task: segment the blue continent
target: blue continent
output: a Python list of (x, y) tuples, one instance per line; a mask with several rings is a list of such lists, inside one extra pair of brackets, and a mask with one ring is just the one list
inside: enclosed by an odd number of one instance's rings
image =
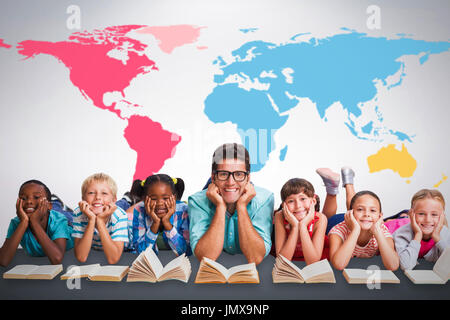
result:
[[(267, 136), (257, 134), (258, 142), (267, 141), (267, 145), (260, 144), (256, 146), (246, 142), (249, 137), (241, 133), (242, 140), (247, 147), (258, 148), (254, 153), (261, 155), (251, 171), (258, 171), (263, 167), (271, 151), (275, 149), (273, 141), (273, 133), (285, 124), (288, 116), (282, 114), (297, 106), (299, 98), (308, 98), (315, 103), (319, 115), (323, 119), (328, 108), (335, 102), (340, 102), (345, 110), (357, 118), (362, 114), (361, 105), (375, 98), (377, 93), (375, 85), (376, 80), (381, 80), (386, 85), (385, 79), (402, 69), (401, 79), (389, 88), (400, 85), (404, 76), (404, 64), (397, 59), (405, 55), (420, 55), (420, 63), (426, 63), (432, 54), (437, 54), (449, 50), (450, 42), (430, 42), (405, 38), (393, 39), (369, 37), (365, 34), (346, 30), (349, 32), (321, 39), (313, 38), (305, 42), (292, 42), (297, 36), (292, 37), (290, 42), (283, 44), (277, 44), (261, 41), (253, 41), (246, 43), (232, 52), (235, 61), (219, 64), (221, 73), (214, 76), (216, 86), (205, 101), (205, 112), (211, 121), (216, 122), (232, 121), (241, 130), (255, 129), (265, 129), (273, 132)], [(224, 83), (229, 76), (235, 76), (270, 85), (268, 89), (255, 89), (247, 90), (239, 87), (237, 83)], [(352, 134), (361, 139), (368, 139), (361, 136), (354, 122), (348, 119), (347, 126)], [(390, 132), (400, 140), (412, 141), (408, 134), (391, 130)], [(287, 81), (282, 72), (286, 68), (292, 69), (293, 81)], [(363, 128), (361, 133), (379, 134), (371, 125)], [(277, 77), (261, 77), (262, 71), (270, 72)], [(276, 108), (271, 105), (270, 96)], [(263, 152), (258, 149), (264, 147)]]

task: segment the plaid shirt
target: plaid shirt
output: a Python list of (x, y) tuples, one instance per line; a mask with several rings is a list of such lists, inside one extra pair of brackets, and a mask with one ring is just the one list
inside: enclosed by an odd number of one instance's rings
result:
[[(128, 213), (129, 242), (126, 249), (135, 253), (140, 253), (150, 246), (151, 246), (157, 255), (159, 251), (156, 242), (159, 232), (155, 234), (150, 230), (153, 223), (152, 218), (146, 213), (144, 201), (137, 204), (132, 213)], [(164, 230), (162, 235), (165, 245), (171, 248), (174, 253), (178, 256), (184, 253), (188, 256), (192, 254), (189, 242), (189, 220), (187, 208), (187, 204), (181, 201), (176, 201), (176, 212), (171, 216), (170, 221), (173, 227), (170, 231)]]

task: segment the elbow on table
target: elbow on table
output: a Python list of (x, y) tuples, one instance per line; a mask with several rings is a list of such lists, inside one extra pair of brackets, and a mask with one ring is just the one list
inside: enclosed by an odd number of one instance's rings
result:
[(341, 271), (345, 269), (348, 263), (343, 262), (345, 261), (340, 261), (334, 257), (331, 257), (331, 263), (333, 267), (337, 270)]
[(81, 263), (85, 263), (87, 260), (88, 254), (82, 254), (76, 251), (75, 252), (75, 256), (77, 260)]
[(399, 267), (399, 260), (398, 258), (392, 261), (388, 261), (390, 262), (385, 265), (386, 269), (392, 271), (396, 271)]
[(255, 265), (259, 265), (263, 260), (265, 256), (264, 254), (262, 255), (254, 255), (247, 257), (248, 263), (255, 263)]
[(6, 259), (0, 259), (0, 267), (7, 267), (9, 265), (9, 261), (6, 261)]
[(108, 256), (106, 257), (107, 259), (108, 264), (112, 264), (110, 265), (116, 264), (118, 263), (121, 257), (121, 253), (120, 255)]
[(219, 250), (210, 250), (212, 249), (206, 250), (200, 246), (195, 246), (195, 248), (193, 251), (193, 253), (198, 260), (201, 261), (202, 261), (203, 258), (206, 257), (214, 261), (217, 260), (222, 252), (222, 251), (221, 247)]
[(62, 263), (64, 256), (63, 254), (57, 254), (57, 255), (51, 258), (49, 256), (49, 259), (51, 263), (51, 264), (55, 265), (59, 264), (63, 264)]

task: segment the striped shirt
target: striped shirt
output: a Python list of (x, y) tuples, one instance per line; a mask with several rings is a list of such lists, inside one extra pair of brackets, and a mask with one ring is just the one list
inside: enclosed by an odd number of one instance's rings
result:
[(162, 239), (167, 248), (169, 248), (178, 256), (184, 253), (188, 256), (192, 254), (189, 239), (189, 219), (187, 207), (187, 204), (181, 201), (176, 201), (176, 208), (174, 214), (170, 217), (170, 222), (173, 226), (171, 230), (165, 230), (156, 234), (151, 231), (151, 228), (153, 221), (147, 213), (146, 211), (144, 202), (142, 201), (135, 206), (134, 211), (128, 214), (129, 242), (125, 249), (134, 253), (139, 253), (145, 250), (147, 247), (151, 246), (156, 254), (158, 254), (159, 250), (157, 242), (158, 237), (162, 232)]
[[(366, 245), (362, 247), (357, 244), (354, 249), (352, 256), (355, 257), (365, 258), (369, 258), (379, 254), (378, 245), (377, 241), (374, 235), (373, 235)], [(351, 232), (344, 220), (342, 222), (333, 227), (330, 231), (328, 235), (334, 234), (338, 235), (344, 242), (347, 239)], [(383, 223), (381, 226), (383, 233), (386, 238), (392, 238), (392, 236), (388, 230), (388, 229)]]
[[(115, 241), (128, 242), (128, 230), (127, 223), (128, 225), (127, 215), (125, 211), (118, 206), (106, 224), (106, 227), (112, 240)], [(75, 238), (82, 238), (88, 223), (88, 217), (82, 213), (78, 206), (73, 213), (73, 231), (72, 236)], [(94, 249), (103, 250), (101, 239), (97, 229), (95, 227), (93, 236), (92, 247)]]

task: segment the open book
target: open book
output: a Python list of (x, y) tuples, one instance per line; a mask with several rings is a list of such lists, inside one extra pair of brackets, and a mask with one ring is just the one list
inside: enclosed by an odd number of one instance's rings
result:
[(100, 266), (100, 264), (91, 264), (93, 265), (72, 266), (67, 269), (66, 273), (61, 276), (61, 280), (73, 279), (78, 278), (87, 278), (93, 281), (115, 281), (120, 282), (127, 273), (130, 267), (126, 266), (116, 266), (110, 265), (104, 266)]
[(221, 264), (206, 257), (204, 257), (201, 262), (199, 268), (195, 281), (195, 283), (259, 283), (259, 275), (255, 263), (246, 264), (235, 266), (229, 269), (226, 268)]
[(188, 282), (191, 272), (191, 265), (189, 260), (184, 253), (171, 261), (165, 266), (163, 266), (151, 247), (149, 247), (136, 258), (131, 267), (127, 278), (127, 282), (153, 282), (151, 283), (167, 280), (179, 280), (186, 283)]
[(447, 248), (441, 255), (434, 265), (433, 270), (405, 270), (404, 273), (413, 283), (418, 284), (445, 284), (449, 280), (450, 276), (450, 248)]
[(40, 265), (42, 266), (34, 265), (18, 265), (3, 274), (3, 279), (43, 279), (50, 280), (52, 279), (63, 270), (63, 266), (61, 264), (57, 265)]
[(343, 274), (345, 278), (349, 284), (361, 284), (384, 283), (392, 283), (397, 284), (401, 282), (397, 277), (392, 271), (388, 270), (381, 270), (359, 269), (344, 269)]
[(309, 265), (301, 269), (282, 255), (278, 255), (275, 261), (275, 263), (272, 273), (273, 283), (306, 283), (336, 283), (333, 270), (327, 259), (325, 259)]

